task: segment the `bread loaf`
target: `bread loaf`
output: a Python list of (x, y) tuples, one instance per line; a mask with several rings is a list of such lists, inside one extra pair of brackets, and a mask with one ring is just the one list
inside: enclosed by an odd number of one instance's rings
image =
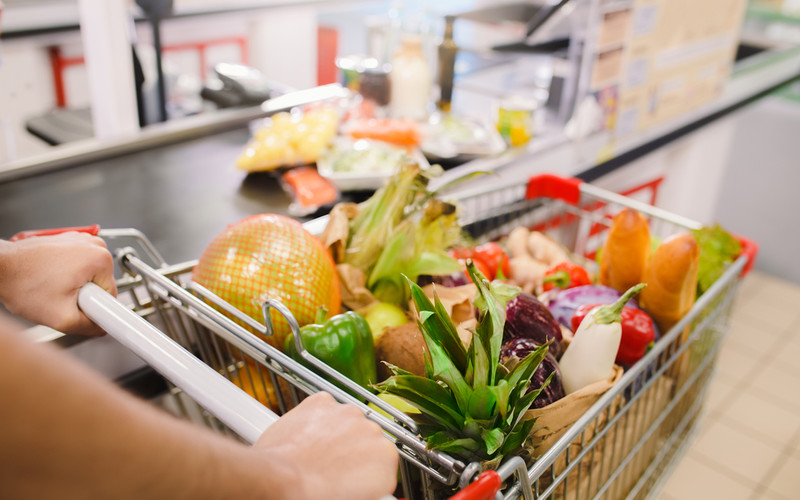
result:
[(645, 267), (651, 249), (649, 226), (647, 219), (639, 212), (627, 207), (614, 217), (601, 251), (600, 262), (599, 283), (623, 292), (641, 282)]
[(689, 311), (695, 302), (699, 266), (700, 248), (692, 233), (684, 232), (672, 236), (664, 240), (655, 251), (647, 263), (643, 278), (647, 286), (640, 295), (640, 303), (652, 316), (664, 334)]

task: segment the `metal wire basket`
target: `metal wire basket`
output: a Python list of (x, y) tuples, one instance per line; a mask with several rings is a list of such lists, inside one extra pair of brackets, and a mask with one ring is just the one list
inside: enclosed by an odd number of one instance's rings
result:
[[(264, 304), (264, 324), (246, 316), (190, 279), (196, 261), (168, 266), (142, 235), (133, 231), (99, 231), (112, 242), (122, 236), (139, 241), (147, 256), (131, 246), (117, 249), (118, 263), (125, 273), (119, 280), (119, 298), (133, 315), (115, 327), (128, 330), (139, 318), (151, 335), (172, 339), (205, 366), (211, 378), (223, 380), (219, 386), (182, 382), (168, 358), (161, 363), (147, 361), (175, 384), (165, 405), (174, 411), (247, 441), (253, 441), (266, 426), (308, 394), (324, 389), (341, 401), (358, 405), (366, 416), (380, 425), (401, 454), (400, 487), (405, 498), (445, 498), (470, 485), (485, 483), (479, 463), (466, 464), (443, 453), (428, 449), (413, 420), (304, 352), (307, 360), (326, 375), (324, 379), (251, 333), (270, 334), (269, 309), (273, 308), (286, 317), (296, 334), (297, 326), (289, 310), (276, 301)], [(645, 499), (655, 489), (695, 428), (703, 406), (738, 284), (753, 262), (757, 246), (743, 239), (744, 251), (684, 317), (657, 342), (654, 348), (632, 367), (576, 421), (567, 427), (548, 449), (533, 457), (510, 457), (491, 478), (499, 491), (458, 498), (559, 498), (568, 499), (601, 498)], [(700, 228), (700, 224), (641, 202), (575, 180), (540, 175), (527, 182), (488, 191), (461, 192), (457, 198), (463, 228), (479, 241), (498, 238), (520, 224), (546, 233), (577, 254), (589, 257), (600, 247), (613, 215), (628, 206), (649, 217), (651, 233), (662, 238), (677, 232)], [(102, 326), (113, 328), (108, 297), (88, 287), (81, 292), (81, 305)], [(224, 399), (225, 385), (239, 387), (243, 401), (232, 405)], [(313, 232), (325, 224), (324, 218), (306, 225)], [(254, 397), (267, 412), (251, 408)]]

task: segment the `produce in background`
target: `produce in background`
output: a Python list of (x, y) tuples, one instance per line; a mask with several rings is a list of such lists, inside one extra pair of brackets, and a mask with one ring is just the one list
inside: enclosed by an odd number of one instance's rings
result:
[[(529, 390), (534, 390), (544, 385), (545, 381), (551, 378), (549, 383), (534, 401), (531, 408), (542, 408), (557, 401), (565, 396), (561, 374), (556, 357), (549, 351), (536, 370), (531, 380)], [(515, 363), (523, 359), (542, 345), (529, 338), (515, 338), (504, 342), (501, 351), (501, 360), (508, 369)]]
[[(249, 217), (229, 226), (214, 238), (201, 255), (193, 271), (193, 280), (207, 288), (227, 302), (259, 322), (263, 323), (262, 303), (269, 298), (279, 299), (293, 313), (300, 325), (312, 323), (319, 307), (324, 306), (333, 314), (338, 314), (341, 306), (339, 278), (330, 255), (320, 242), (293, 219), (273, 214), (262, 214)], [(278, 349), (283, 349), (285, 337), (292, 331), (282, 315), (272, 312), (274, 335), (265, 339)]]
[(350, 121), (345, 128), (345, 133), (355, 139), (368, 139), (377, 140), (392, 144), (409, 148), (418, 146), (420, 143), (420, 133), (419, 126), (415, 120), (407, 119), (384, 119), (371, 118), (367, 119)]
[(415, 160), (408, 150), (379, 141), (363, 140), (351, 141), (337, 140), (320, 157), (318, 166), (323, 173), (344, 174), (368, 174), (383, 173), (389, 175), (393, 175), (401, 165)]
[[(620, 292), (613, 288), (601, 285), (585, 285), (559, 291), (547, 302), (547, 306), (557, 321), (566, 328), (572, 328), (571, 323), (572, 318), (578, 308), (583, 305), (588, 304), (610, 304), (616, 302), (622, 295)], [(637, 306), (634, 300), (630, 300), (626, 306), (636, 308)]]
[(662, 332), (666, 332), (673, 326), (692, 308), (696, 298), (700, 257), (700, 247), (692, 234), (687, 231), (670, 236), (661, 243), (650, 258), (645, 269), (643, 280), (648, 286), (641, 294), (640, 303), (651, 315)]
[(540, 347), (509, 370), (501, 364), (500, 355), (505, 314), (490, 290), (486, 279), (468, 262), (469, 273), (486, 305), (473, 335), (469, 349), (465, 348), (450, 317), (437, 297), (431, 302), (420, 287), (409, 280), (412, 296), (418, 312), (418, 321), (425, 343), (425, 377), (417, 376), (393, 366), (394, 375), (377, 386), (381, 390), (401, 397), (419, 409), (420, 430), (430, 449), (440, 450), (465, 461), (489, 461), (496, 466), (504, 456), (517, 452), (536, 421), (521, 421), (525, 412), (549, 382), (549, 377), (540, 389), (529, 390), (530, 381), (546, 353), (546, 346)]
[[(621, 324), (622, 330), (620, 343), (615, 360), (617, 364), (625, 368), (629, 368), (646, 354), (658, 337), (658, 333), (654, 323), (649, 314), (642, 310), (631, 307), (624, 307), (621, 312)], [(605, 304), (589, 304), (578, 307), (571, 320), (572, 330), (576, 331), (583, 320), (591, 310)]]
[(718, 224), (712, 227), (705, 227), (692, 232), (700, 247), (700, 256), (698, 274), (697, 293), (698, 297), (708, 290), (713, 283), (723, 274), (725, 270), (740, 254), (742, 250), (742, 246), (740, 242)]
[(622, 336), (621, 313), (626, 303), (645, 288), (646, 284), (638, 284), (628, 290), (613, 304), (595, 307), (586, 315), (575, 332), (572, 340), (559, 362), (564, 388), (568, 395), (595, 382), (605, 380), (612, 372)]
[(650, 254), (651, 246), (649, 224), (646, 218), (639, 212), (630, 208), (625, 208), (614, 217), (601, 250), (599, 278), (600, 284), (609, 286), (621, 292), (642, 281), (645, 265)]
[(280, 112), (265, 120), (263, 125), (257, 129), (252, 138), (236, 161), (237, 167), (248, 172), (252, 172), (273, 170), (279, 167), (315, 163), (339, 129), (339, 114), (333, 107), (319, 107), (300, 113)]
[[(320, 307), (315, 323), (300, 327), (300, 336), (303, 348), (320, 360), (343, 375), (366, 388), (377, 382), (376, 360), (372, 333), (368, 323), (362, 316), (353, 311), (348, 311), (325, 320), (328, 311)], [(294, 335), (290, 333), (285, 340), (284, 349), (292, 358), (314, 370), (314, 368), (303, 359), (296, 347)]]
[(281, 176), (281, 185), (292, 200), (288, 208), (289, 215), (301, 217), (307, 216), (316, 212), (325, 206), (332, 206), (339, 198), (339, 192), (331, 182), (320, 175), (315, 168), (308, 166), (303, 166), (287, 170)]

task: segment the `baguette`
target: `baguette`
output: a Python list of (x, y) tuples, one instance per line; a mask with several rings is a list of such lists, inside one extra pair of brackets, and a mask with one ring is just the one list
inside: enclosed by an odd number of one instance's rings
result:
[(673, 326), (689, 311), (695, 302), (699, 266), (700, 248), (692, 233), (685, 232), (671, 236), (661, 243), (647, 263), (643, 278), (647, 286), (640, 295), (640, 303), (651, 315), (664, 334)]
[(609, 286), (623, 293), (633, 286), (641, 282), (645, 267), (651, 249), (649, 226), (647, 219), (639, 212), (627, 207), (614, 217), (603, 246), (600, 261), (599, 282), (603, 285)]

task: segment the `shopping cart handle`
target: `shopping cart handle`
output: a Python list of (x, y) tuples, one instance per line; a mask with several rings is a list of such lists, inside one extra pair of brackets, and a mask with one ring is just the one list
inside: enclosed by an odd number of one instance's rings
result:
[(98, 235), (100, 231), (100, 226), (96, 224), (92, 225), (57, 228), (42, 229), (36, 230), (27, 230), (19, 232), (12, 236), (8, 241), (17, 241), (34, 237), (43, 236), (55, 235), (71, 231), (88, 233), (94, 236)]
[(278, 419), (277, 415), (163, 333), (150, 323), (94, 283), (88, 283), (81, 288), (78, 295), (78, 305), (87, 316), (123, 345), (132, 351), (244, 439), (253, 444), (268, 426)]
[(735, 234), (736, 239), (741, 243), (741, 255), (747, 256), (748, 260), (741, 272), (741, 278), (745, 277), (752, 269), (759, 249), (759, 245), (755, 241)]
[(580, 187), (583, 181), (576, 178), (564, 177), (552, 174), (540, 174), (529, 178), (526, 190), (525, 198), (529, 200), (542, 197), (558, 199), (570, 204), (575, 205), (580, 201), (581, 194)]
[(449, 499), (452, 500), (493, 500), (502, 486), (502, 479), (499, 473), (493, 470), (486, 470), (480, 474), (476, 480)]

